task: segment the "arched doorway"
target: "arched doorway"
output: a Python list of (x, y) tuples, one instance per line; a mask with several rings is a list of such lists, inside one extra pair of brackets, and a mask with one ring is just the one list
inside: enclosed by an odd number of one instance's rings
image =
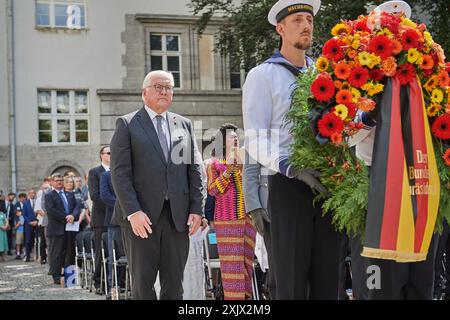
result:
[(81, 175), (78, 170), (71, 166), (63, 165), (58, 167), (51, 172), (51, 175), (55, 173), (59, 173), (63, 175), (64, 176), (68, 175), (71, 171), (75, 176), (81, 176)]

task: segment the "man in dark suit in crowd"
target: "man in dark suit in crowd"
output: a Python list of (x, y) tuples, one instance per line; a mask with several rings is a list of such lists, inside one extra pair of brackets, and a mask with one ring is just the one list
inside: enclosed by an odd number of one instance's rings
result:
[(100, 150), (100, 155), (101, 165), (90, 170), (89, 173), (88, 183), (89, 187), (89, 193), (92, 203), (91, 226), (94, 232), (95, 258), (95, 264), (94, 284), (97, 294), (103, 294), (103, 293), (100, 287), (101, 277), (101, 239), (102, 233), (107, 232), (104, 222), (105, 220), (105, 204), (100, 198), (100, 179), (102, 174), (110, 169), (110, 146), (103, 146)]
[(53, 278), (55, 284), (61, 284), (62, 268), (66, 268), (65, 261), (71, 261), (70, 257), (66, 257), (70, 252), (69, 248), (75, 244), (69, 242), (69, 238), (66, 229), (66, 225), (79, 219), (80, 209), (77, 205), (76, 199), (72, 193), (65, 192), (63, 187), (64, 183), (63, 175), (55, 172), (52, 176), (53, 191), (45, 194), (45, 205), (48, 218), (47, 234), (49, 241), (49, 264), (50, 266), (49, 273)]
[(25, 200), (23, 206), (23, 211), (25, 227), (25, 249), (26, 255), (25, 262), (30, 262), (31, 252), (34, 246), (36, 233), (38, 222), (34, 209), (36, 198), (35, 200), (36, 195), (35, 191), (31, 189), (28, 194), (28, 199)]
[(129, 262), (132, 281), (132, 299), (157, 299), (154, 286), (158, 270), (161, 287), (160, 299), (183, 299), (182, 280), (189, 249), (189, 236), (195, 233), (200, 226), (203, 209), (204, 193), (202, 184), (201, 157), (198, 151), (191, 121), (179, 115), (167, 111), (172, 102), (174, 81), (172, 74), (164, 71), (152, 71), (145, 77), (142, 88), (142, 97), (145, 104), (141, 109), (121, 117), (116, 121), (116, 129), (111, 142), (111, 169), (112, 181), (117, 197), (112, 223), (120, 224), (123, 235), (125, 250)]
[(8, 232), (7, 230), (7, 235), (8, 247), (9, 249), (7, 253), (10, 257), (12, 254), (11, 249), (13, 245), (13, 230), (15, 223), (16, 209), (15, 211), (16, 206), (14, 204), (14, 200), (17, 194), (13, 193), (9, 193), (6, 198), (5, 203), (6, 216), (8, 220), (10, 226)]

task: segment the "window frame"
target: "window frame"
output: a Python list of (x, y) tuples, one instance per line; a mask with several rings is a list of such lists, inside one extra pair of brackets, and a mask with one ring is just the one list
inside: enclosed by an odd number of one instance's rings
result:
[[(37, 141), (40, 146), (48, 146), (89, 145), (91, 144), (90, 127), (91, 127), (90, 120), (89, 90), (85, 89), (57, 89), (37, 88), (37, 109), (39, 106), (39, 93), (45, 91), (50, 92), (50, 113), (40, 113), (38, 108), (38, 114), (37, 118), (38, 124), (38, 130)], [(57, 93), (62, 91), (69, 91), (69, 113), (57, 113)], [(69, 142), (58, 142), (58, 120), (69, 120)], [(75, 96), (75, 92), (82, 92), (86, 93), (87, 111), (86, 113), (76, 113)], [(39, 124), (39, 120), (51, 120), (51, 130), (40, 130)], [(40, 132), (47, 132), (51, 131), (51, 142), (40, 142), (39, 137)], [(87, 130), (76, 130), (76, 120), (87, 120)], [(77, 132), (87, 132), (87, 141), (77, 142), (76, 137)]]
[[(183, 75), (182, 68), (183, 64), (182, 57), (181, 39), (182, 35), (178, 33), (168, 32), (170, 33), (158, 32), (149, 32), (147, 34), (149, 46), (149, 54), (148, 58), (149, 64), (149, 71), (153, 71), (151, 64), (151, 58), (154, 56), (162, 57), (162, 70), (172, 73), (174, 72), (178, 72), (179, 76), (179, 86), (175, 86), (174, 88), (179, 90), (183, 89), (183, 81), (182, 77)], [(176, 36), (178, 40), (178, 51), (167, 51), (167, 36)], [(168, 57), (178, 57), (179, 61), (178, 71), (169, 71), (168, 68)], [(161, 50), (152, 50), (151, 45), (151, 36), (161, 36)]]
[[(46, 29), (50, 28), (52, 29), (75, 30), (84, 30), (88, 29), (88, 21), (87, 17), (88, 15), (88, 11), (87, 2), (84, 0), (73, 1), (65, 0), (67, 1), (61, 0), (35, 0), (35, 24), (36, 28), (42, 29)], [(80, 25), (80, 27), (72, 27), (62, 26), (56, 25), (56, 5), (63, 5), (67, 6), (72, 5), (77, 5), (84, 8), (84, 25)], [(45, 4), (49, 5), (49, 25), (42, 25), (37, 23), (37, 4)]]

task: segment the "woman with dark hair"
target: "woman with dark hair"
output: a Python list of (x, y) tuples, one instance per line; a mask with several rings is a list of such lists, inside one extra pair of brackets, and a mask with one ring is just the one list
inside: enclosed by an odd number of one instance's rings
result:
[(223, 124), (216, 135), (213, 157), (207, 167), (208, 183), (208, 193), (215, 197), (214, 224), (216, 234), (224, 296), (225, 300), (243, 300), (252, 298), (252, 277), (254, 252), (256, 232), (250, 219), (246, 214), (242, 186), (242, 162), (238, 157), (239, 143), (235, 124)]

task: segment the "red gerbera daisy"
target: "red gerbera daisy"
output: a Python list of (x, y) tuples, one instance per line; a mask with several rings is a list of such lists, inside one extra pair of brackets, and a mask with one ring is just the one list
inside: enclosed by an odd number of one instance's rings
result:
[(351, 72), (349, 65), (343, 61), (341, 61), (335, 65), (334, 68), (334, 72), (337, 78), (344, 80), (347, 79), (350, 74), (350, 70)]
[(371, 79), (375, 82), (377, 82), (381, 80), (384, 76), (384, 74), (382, 70), (378, 69), (373, 69), (369, 71), (369, 75)]
[(419, 36), (416, 30), (412, 29), (408, 29), (402, 33), (402, 45), (404, 50), (408, 50), (412, 48), (418, 48), (419, 46)]
[(378, 35), (371, 39), (369, 43), (369, 52), (373, 53), (379, 56), (383, 59), (385, 59), (392, 55), (393, 47), (392, 41), (386, 36), (384, 35)]
[(322, 50), (322, 54), (328, 59), (332, 60), (336, 62), (344, 58), (343, 46), (345, 45), (342, 41), (332, 38), (325, 43)]
[(318, 75), (311, 85), (311, 91), (316, 99), (316, 100), (321, 101), (327, 101), (331, 99), (334, 95), (335, 91), (334, 85), (332, 79), (325, 73), (321, 73), (323, 74)]
[(368, 81), (369, 77), (369, 73), (367, 69), (363, 67), (359, 66), (358, 66), (354, 68), (353, 68), (348, 79), (348, 82), (354, 87), (359, 88), (363, 86)]
[(343, 131), (344, 127), (344, 122), (336, 115), (332, 112), (330, 112), (323, 116), (318, 122), (318, 128), (321, 135), (326, 137), (330, 137), (335, 133), (340, 133)]
[(437, 117), (432, 126), (432, 131), (434, 135), (438, 138), (443, 140), (450, 139), (450, 115), (448, 114), (444, 114), (438, 117)]
[(370, 32), (370, 30), (367, 25), (367, 19), (362, 19), (364, 20), (359, 20), (355, 23), (354, 27), (353, 27), (355, 31), (362, 32)]
[(353, 98), (351, 91), (349, 90), (343, 89), (345, 90), (340, 90), (336, 95), (336, 102), (339, 104), (349, 105), (352, 101), (352, 96)]
[(448, 148), (444, 154), (443, 157), (446, 165), (449, 166), (450, 166), (450, 148)]
[(405, 63), (397, 68), (397, 72), (396, 74), (402, 85), (406, 85), (414, 79), (416, 75), (414, 66), (410, 63)]

